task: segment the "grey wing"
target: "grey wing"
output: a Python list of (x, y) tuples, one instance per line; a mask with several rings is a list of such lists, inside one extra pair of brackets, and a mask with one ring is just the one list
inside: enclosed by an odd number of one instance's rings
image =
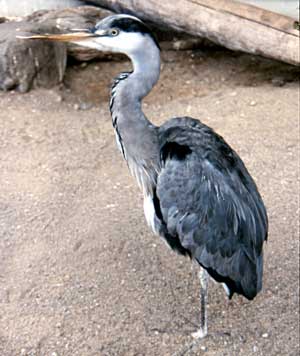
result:
[(226, 283), (232, 295), (236, 292), (252, 300), (262, 287), (262, 275), (263, 261), (262, 246), (267, 237), (267, 217), (264, 205), (254, 182), (237, 154), (225, 143), (223, 139), (206, 126), (195, 120), (185, 119), (185, 123), (181, 122), (181, 126), (162, 127), (160, 136), (162, 169), (158, 177), (156, 193), (159, 204), (160, 213), (168, 234), (167, 239), (181, 245), (181, 249), (187, 251), (189, 255), (205, 268), (212, 277), (219, 282)]

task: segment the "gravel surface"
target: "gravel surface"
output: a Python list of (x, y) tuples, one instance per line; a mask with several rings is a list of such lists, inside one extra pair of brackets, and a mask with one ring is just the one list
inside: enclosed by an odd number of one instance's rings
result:
[(142, 198), (116, 147), (108, 109), (108, 93), (112, 77), (129, 66), (128, 62), (99, 62), (83, 66), (76, 64), (69, 66), (64, 86), (53, 90), (36, 90), (26, 94), (0, 92), (0, 356), (24, 356), (173, 355), (298, 355), (299, 344), (299, 89), (297, 69), (264, 59), (217, 49), (206, 49), (201, 52), (164, 52), (161, 81), (145, 101), (144, 109), (150, 119), (158, 124), (173, 116), (188, 115), (200, 119), (220, 133), (241, 156), (257, 183), (268, 209), (270, 224), (269, 242), (265, 247), (264, 289), (253, 302), (249, 302), (239, 296), (227, 301), (222, 287), (211, 283), (209, 291), (209, 337), (194, 345), (191, 335), (199, 321), (199, 288), (196, 276), (197, 267), (188, 260), (173, 253), (147, 227), (143, 217)]

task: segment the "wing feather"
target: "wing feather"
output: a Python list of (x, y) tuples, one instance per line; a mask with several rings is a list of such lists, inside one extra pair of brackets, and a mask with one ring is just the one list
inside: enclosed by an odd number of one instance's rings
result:
[(162, 169), (158, 176), (156, 192), (162, 217), (169, 235), (178, 238), (183, 248), (206, 269), (217, 281), (226, 283), (232, 294), (236, 292), (244, 295), (249, 299), (253, 298), (261, 288), (262, 280), (262, 246), (267, 237), (267, 217), (264, 205), (254, 182), (240, 158), (213, 130), (196, 120), (188, 118), (175, 118), (160, 128), (160, 136)]

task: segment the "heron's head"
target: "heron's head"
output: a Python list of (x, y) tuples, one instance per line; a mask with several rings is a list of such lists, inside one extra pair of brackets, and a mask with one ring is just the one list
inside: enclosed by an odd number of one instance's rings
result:
[(112, 15), (98, 22), (94, 28), (81, 30), (76, 30), (63, 34), (50, 34), (29, 36), (25, 38), (45, 39), (57, 41), (70, 42), (75, 43), (82, 46), (100, 50), (101, 51), (124, 53), (130, 57), (136, 53), (152, 45), (159, 47), (158, 43), (148, 27), (140, 20), (134, 16), (126, 15)]

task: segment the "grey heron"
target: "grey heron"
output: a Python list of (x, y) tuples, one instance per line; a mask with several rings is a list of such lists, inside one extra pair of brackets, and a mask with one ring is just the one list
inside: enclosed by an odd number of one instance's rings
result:
[(263, 264), (263, 243), (267, 240), (268, 224), (266, 209), (255, 183), (237, 153), (212, 129), (200, 121), (189, 117), (175, 117), (158, 127), (148, 120), (142, 110), (142, 99), (148, 94), (159, 79), (160, 71), (160, 48), (149, 28), (138, 18), (128, 15), (112, 15), (98, 22), (94, 28), (60, 35), (38, 35), (27, 37), (32, 38), (74, 42), (80, 45), (104, 51), (123, 53), (129, 57), (133, 66), (133, 71), (121, 73), (114, 81), (111, 92), (110, 109), (118, 146), (144, 196), (144, 210), (147, 222), (155, 233), (164, 239), (171, 248), (181, 255), (185, 255), (197, 262), (199, 266), (201, 311), (200, 328), (193, 336), (200, 338), (207, 334), (206, 302), (207, 298), (208, 276), (222, 284), (230, 299), (234, 292), (252, 300), (262, 288)]

